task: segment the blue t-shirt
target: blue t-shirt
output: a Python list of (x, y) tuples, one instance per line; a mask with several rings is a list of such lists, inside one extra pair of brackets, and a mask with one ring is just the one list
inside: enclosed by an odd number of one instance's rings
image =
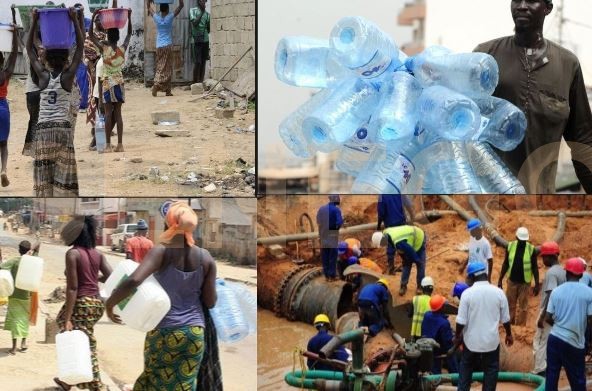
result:
[(553, 316), (554, 322), (551, 332), (554, 336), (573, 346), (578, 349), (585, 349), (585, 334), (587, 323), (587, 316), (592, 316), (592, 291), (586, 286), (578, 282), (568, 281), (555, 288), (551, 293), (547, 310)]
[(422, 337), (431, 338), (440, 344), (440, 348), (434, 348), (434, 354), (436, 355), (445, 354), (453, 345), (453, 335), (450, 323), (446, 315), (442, 313), (427, 311), (424, 315), (421, 327)]
[(338, 206), (332, 203), (329, 203), (320, 207), (317, 213), (317, 222), (322, 248), (337, 248), (338, 240), (339, 230), (343, 224), (342, 214)]
[(403, 196), (399, 194), (397, 195), (393, 194), (389, 195), (379, 195), (379, 201), (377, 205), (377, 211), (379, 219), (383, 221), (385, 228), (403, 225), (406, 223), (406, 219), (403, 207)]
[(390, 295), (388, 290), (383, 284), (379, 283), (373, 283), (364, 286), (361, 290), (358, 296), (358, 301), (366, 300), (372, 302), (379, 309), (383, 303), (387, 303)]
[(165, 47), (173, 44), (172, 38), (172, 34), (174, 15), (173, 13), (169, 13), (163, 18), (160, 13), (153, 15), (153, 19), (155, 23), (157, 31), (156, 43), (156, 47), (159, 48)]
[(582, 276), (579, 282), (589, 287), (592, 287), (592, 277), (589, 273), (585, 272)]
[[(318, 354), (323, 347), (334, 337), (324, 330), (320, 330), (317, 334), (310, 339), (307, 346), (307, 350), (313, 353)], [(336, 369), (335, 368), (312, 359), (308, 358), (307, 361), (307, 366), (309, 369), (324, 370), (328, 370), (332, 371)], [(347, 362), (349, 356), (344, 347), (340, 346), (335, 349), (329, 359), (334, 359), (342, 361)]]

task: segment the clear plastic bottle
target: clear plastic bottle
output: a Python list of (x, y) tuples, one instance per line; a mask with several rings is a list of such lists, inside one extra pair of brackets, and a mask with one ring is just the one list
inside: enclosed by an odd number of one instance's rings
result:
[(322, 88), (326, 88), (337, 83), (342, 79), (352, 75), (351, 71), (339, 64), (335, 56), (331, 54), (328, 40), (314, 38), (302, 36), (286, 37), (279, 41), (275, 54), (275, 72), (278, 79), (290, 85), (305, 87)]
[(95, 124), (95, 134), (96, 148), (99, 153), (104, 152), (106, 145), (106, 138), (105, 123), (104, 116), (98, 113), (97, 114)]
[(388, 70), (394, 70), (400, 66), (399, 51), (396, 45), (389, 35), (384, 32), (373, 23), (361, 17), (344, 17), (337, 22), (330, 34), (330, 43), (331, 49), (341, 64), (355, 72), (359, 77), (369, 79), (379, 77)]
[(352, 138), (346, 143), (342, 147), (339, 152), (339, 155), (336, 161), (335, 166), (338, 171), (342, 172), (355, 177), (364, 166), (369, 159), (371, 154), (377, 146), (376, 143), (375, 137), (370, 131), (368, 126), (364, 125), (358, 129)]
[(225, 281), (221, 279), (216, 279), (216, 285), (217, 301), (215, 307), (211, 308), (211, 313), (216, 329), (218, 338), (224, 342), (236, 342), (247, 336), (249, 332), (249, 328), (241, 309), (237, 296), (232, 289), (226, 286)]
[(506, 100), (491, 96), (480, 98), (474, 100), (481, 112), (482, 117), (482, 124), (480, 130), (472, 139), (488, 143), (503, 151), (510, 151), (514, 149), (521, 143), (524, 138), (527, 125), (527, 121), (523, 112), (513, 104)]
[(455, 90), (471, 97), (490, 95), (494, 92), (499, 80), (499, 70), (497, 62), (491, 55), (484, 53), (446, 53), (446, 49), (439, 46), (432, 49), (427, 49), (406, 63), (407, 67), (413, 72), (423, 86), (441, 85)]
[(420, 119), (427, 130), (431, 132), (438, 132), (445, 139), (454, 141), (467, 139), (473, 135), (479, 130), (481, 123), (481, 117), (478, 106), (469, 98), (457, 92), (442, 86), (433, 86), (424, 89), (417, 102), (417, 114)]
[(282, 121), (279, 126), (279, 134), (285, 145), (297, 156), (303, 158), (308, 158), (313, 156), (317, 150), (311, 140), (306, 137), (303, 132), (303, 121), (309, 115), (330, 96), (332, 90), (324, 89), (315, 94), (306, 102)]
[(329, 97), (310, 114), (303, 122), (303, 133), (307, 139), (312, 140), (318, 150), (324, 152), (329, 152), (339, 149), (341, 145), (351, 138), (359, 127), (366, 123), (374, 110), (378, 100), (378, 94), (374, 87), (360, 79), (346, 79), (334, 89)]
[(483, 193), (508, 194), (526, 194), (525, 188), (513, 174), (491, 147), (487, 144), (482, 142), (469, 142), (466, 147), (469, 160), (480, 183), (481, 188)]
[(372, 117), (372, 121), (370, 127), (376, 129), (378, 140), (382, 142), (405, 139), (409, 138), (413, 134), (417, 121), (416, 104), (418, 99), (422, 92), (422, 88), (417, 79), (406, 72), (394, 72), (390, 81), (381, 92), (381, 100), (378, 106), (378, 110)]
[(257, 301), (256, 296), (249, 291), (244, 284), (226, 281), (226, 285), (232, 289), (238, 299), (241, 310), (248, 324), (249, 330), (249, 334), (255, 334), (257, 330)]

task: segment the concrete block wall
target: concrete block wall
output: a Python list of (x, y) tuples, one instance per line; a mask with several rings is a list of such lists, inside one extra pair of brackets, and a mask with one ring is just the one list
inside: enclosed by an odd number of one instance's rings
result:
[[(233, 63), (252, 45), (255, 50), (255, 0), (211, 0), (211, 32), (210, 39), (212, 68), (211, 73), (212, 78), (219, 80)], [(255, 51), (253, 50), (231, 71), (224, 81), (233, 82), (249, 68), (254, 67)]]

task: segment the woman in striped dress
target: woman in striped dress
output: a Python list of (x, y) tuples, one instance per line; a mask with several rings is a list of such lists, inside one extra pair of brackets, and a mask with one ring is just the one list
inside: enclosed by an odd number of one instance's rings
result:
[[(70, 8), (69, 13), (76, 32), (76, 48), (71, 62), (68, 63), (69, 51), (65, 49), (54, 49), (46, 51), (46, 61), (48, 69), (40, 62), (33, 48), (33, 34), (29, 34), (27, 45), (27, 50), (31, 65), (39, 78), (40, 96), (40, 110), (33, 143), (34, 157), (34, 188), (36, 197), (78, 197), (78, 184), (77, 171), (74, 147), (74, 134), (71, 111), (72, 94), (77, 69), (82, 57), (84, 46), (84, 36), (78, 18), (77, 12), (74, 8)], [(36, 31), (38, 20), (38, 12), (34, 8), (32, 16), (32, 31)]]

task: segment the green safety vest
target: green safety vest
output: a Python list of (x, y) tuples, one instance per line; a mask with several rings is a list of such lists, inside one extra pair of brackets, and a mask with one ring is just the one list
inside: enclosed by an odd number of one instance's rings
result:
[(425, 234), (420, 228), (410, 225), (401, 226), (391, 227), (384, 230), (382, 233), (389, 236), (395, 245), (401, 241), (406, 240), (409, 245), (417, 252), (423, 244)]
[(421, 328), (425, 313), (430, 309), (429, 305), (430, 297), (431, 296), (423, 294), (421, 295), (413, 297), (413, 315), (412, 320), (411, 335), (417, 337), (421, 337), (422, 333)]
[[(524, 280), (528, 284), (532, 281), (532, 277), (531, 257), (535, 250), (534, 246), (528, 242), (526, 242), (523, 259)], [(511, 272), (516, 252), (518, 241), (513, 241), (508, 244), (508, 249), (509, 268), (507, 273), (511, 275)]]

